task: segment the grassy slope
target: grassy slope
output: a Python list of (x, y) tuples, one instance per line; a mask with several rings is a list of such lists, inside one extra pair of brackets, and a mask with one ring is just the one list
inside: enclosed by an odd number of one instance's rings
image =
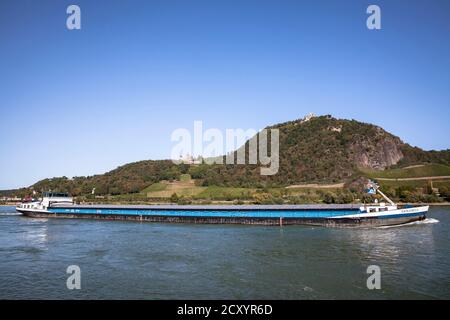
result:
[(167, 189), (167, 184), (160, 182), (159, 182), (151, 185), (141, 191), (142, 194), (146, 194), (152, 192), (156, 192), (163, 191)]
[(186, 174), (181, 177), (180, 181), (165, 181), (153, 184), (142, 190), (141, 194), (151, 199), (169, 199), (174, 192), (179, 196), (190, 197), (196, 200), (223, 200), (227, 201), (238, 200), (246, 200), (254, 198), (256, 194), (267, 193), (277, 197), (282, 197), (283, 195), (296, 196), (308, 194), (314, 194), (318, 191), (332, 191), (337, 192), (342, 188), (322, 188), (318, 187), (310, 188), (289, 188), (279, 187), (269, 188), (264, 190), (255, 188), (215, 186), (202, 187), (195, 184), (195, 180)]
[(179, 196), (184, 196), (191, 197), (195, 196), (200, 193), (206, 189), (206, 187), (195, 186), (195, 181), (187, 174), (182, 174), (179, 181), (162, 181), (151, 185), (142, 190), (140, 194), (145, 194), (149, 198), (169, 198), (175, 193)]
[(168, 182), (157, 183), (150, 186), (143, 190), (142, 193), (146, 194), (148, 198), (170, 198), (173, 193), (175, 193), (180, 196), (192, 197), (196, 199), (234, 199), (249, 198), (254, 191), (252, 188), (245, 188), (223, 187), (217, 186), (203, 187), (195, 185), (194, 181), (187, 183), (184, 181), (175, 181), (170, 183)]
[(252, 193), (256, 192), (254, 188), (247, 188), (229, 187), (212, 186), (208, 187), (196, 196), (197, 199), (214, 199), (227, 200), (242, 199), (246, 199), (251, 198)]
[(368, 170), (362, 170), (363, 173), (370, 178), (390, 178), (394, 179), (399, 178), (404, 178), (436, 176), (450, 176), (450, 166), (438, 164), (428, 164), (421, 166), (415, 166), (403, 168), (395, 169), (390, 169), (382, 171)]
[[(438, 164), (425, 164), (427, 165), (416, 166), (380, 171), (376, 171), (364, 170), (363, 173), (368, 177), (373, 179), (378, 178), (398, 179), (407, 178), (433, 177), (444, 176), (450, 176), (450, 166)], [(380, 180), (378, 181), (381, 186), (393, 188), (403, 187), (418, 188), (425, 188), (429, 185), (429, 180), (394, 181)], [(429, 179), (433, 181), (433, 187), (438, 188), (450, 188), (450, 179)]]
[[(427, 180), (402, 181), (388, 181), (382, 180), (384, 181), (378, 181), (378, 182), (381, 186), (388, 187), (396, 188), (400, 187), (421, 188), (425, 188), (429, 185), (429, 181)], [(446, 179), (448, 180), (432, 180), (433, 184), (433, 187), (438, 188), (450, 188), (450, 179)]]

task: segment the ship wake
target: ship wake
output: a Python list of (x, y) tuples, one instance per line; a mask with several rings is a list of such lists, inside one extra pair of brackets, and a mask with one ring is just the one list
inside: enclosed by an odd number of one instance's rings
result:
[(15, 216), (22, 215), (21, 213), (17, 212), (0, 212), (0, 216)]
[(439, 220), (432, 218), (427, 218), (425, 219), (420, 221), (416, 221), (408, 223), (397, 225), (385, 226), (381, 226), (377, 228), (384, 229), (391, 228), (395, 228), (407, 226), (419, 225), (430, 224), (434, 224), (439, 222)]

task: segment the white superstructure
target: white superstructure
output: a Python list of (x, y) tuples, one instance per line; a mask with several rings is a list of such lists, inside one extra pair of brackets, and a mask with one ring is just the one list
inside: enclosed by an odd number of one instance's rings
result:
[(406, 207), (400, 208), (388, 197), (383, 193), (375, 183), (371, 183), (370, 187), (375, 193), (379, 193), (388, 203), (382, 202), (378, 203), (376, 199), (374, 204), (366, 205), (360, 207), (360, 213), (356, 214), (341, 216), (333, 217), (336, 218), (357, 218), (380, 217), (391, 217), (395, 218), (396, 216), (415, 215), (428, 212), (430, 206), (410, 207)]
[(16, 208), (22, 211), (42, 212), (46, 212), (49, 206), (54, 203), (69, 204), (73, 204), (73, 198), (66, 193), (46, 192), (42, 194), (44, 195), (40, 201), (26, 202), (21, 204)]

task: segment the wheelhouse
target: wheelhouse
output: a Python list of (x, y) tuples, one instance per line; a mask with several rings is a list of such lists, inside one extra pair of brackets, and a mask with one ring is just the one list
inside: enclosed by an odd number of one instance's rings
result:
[(68, 198), (69, 196), (69, 194), (68, 193), (60, 192), (44, 192), (43, 195), (44, 199), (45, 197), (50, 198)]

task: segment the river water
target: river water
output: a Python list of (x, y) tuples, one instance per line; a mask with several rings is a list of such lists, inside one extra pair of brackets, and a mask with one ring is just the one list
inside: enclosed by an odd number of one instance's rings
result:
[[(16, 215), (13, 207), (0, 207), (0, 299), (450, 299), (450, 207), (432, 207), (427, 221), (406, 226), (372, 229), (347, 229), (299, 226), (275, 227), (257, 226), (170, 224), (64, 219), (35, 219)], [(78, 265), (81, 271), (81, 290), (67, 290), (66, 282), (69, 275), (66, 271), (69, 265)], [(381, 289), (368, 290), (366, 283), (368, 277), (367, 268), (371, 265), (379, 265), (381, 273)]]

